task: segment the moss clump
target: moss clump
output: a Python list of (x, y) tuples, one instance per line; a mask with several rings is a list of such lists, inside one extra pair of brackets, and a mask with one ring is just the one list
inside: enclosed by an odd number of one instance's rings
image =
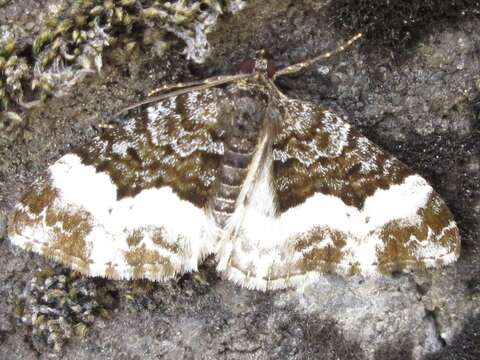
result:
[(106, 47), (115, 46), (131, 54), (144, 39), (143, 35), (148, 32), (144, 45), (151, 46), (158, 56), (168, 50), (172, 41), (167, 39), (167, 34), (173, 34), (185, 43), (185, 56), (196, 62), (203, 62), (208, 54), (209, 46), (206, 35), (212, 29), (221, 13), (239, 11), (246, 2), (242, 0), (179, 0), (175, 1), (105, 0), (56, 0), (50, 7), (47, 14), (38, 14), (41, 24), (33, 26), (30, 34), (23, 25), (0, 25), (0, 123), (8, 120), (2, 112), (10, 111), (14, 108), (31, 107), (47, 97), (64, 95), (77, 83), (88, 74), (99, 72), (102, 67), (102, 54)]
[(45, 343), (56, 351), (60, 351), (68, 340), (73, 337), (83, 337), (98, 316), (108, 317), (109, 309), (113, 307), (115, 302), (111, 293), (103, 287), (97, 287), (94, 281), (82, 277), (76, 272), (58, 272), (50, 267), (36, 273), (16, 303), (14, 314), (23, 323), (31, 327), (33, 343), (40, 347)]

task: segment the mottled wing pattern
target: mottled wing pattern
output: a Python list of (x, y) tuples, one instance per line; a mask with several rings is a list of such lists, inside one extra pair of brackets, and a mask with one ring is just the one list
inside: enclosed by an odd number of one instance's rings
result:
[(250, 288), (271, 289), (301, 284), (307, 277), (315, 277), (321, 273), (360, 274), (370, 275), (437, 266), (453, 262), (459, 256), (460, 244), (459, 231), (448, 208), (427, 182), (401, 162), (379, 148), (344, 122), (339, 117), (312, 104), (296, 100), (284, 100), (284, 111), (272, 147), (272, 155), (261, 168), (255, 184), (255, 188), (242, 215), (242, 221), (236, 232), (237, 236), (228, 252), (221, 254), (219, 267), (229, 278)]
[(223, 92), (218, 89), (208, 89), (171, 98), (148, 107), (119, 126), (107, 132), (89, 145), (63, 157), (50, 167), (46, 176), (34, 183), (15, 209), (9, 229), (9, 236), (14, 244), (53, 258), (87, 275), (115, 278), (145, 278), (161, 280), (196, 268), (200, 259), (213, 250), (211, 231), (205, 210), (212, 193), (223, 153), (223, 146), (217, 124), (217, 103)]

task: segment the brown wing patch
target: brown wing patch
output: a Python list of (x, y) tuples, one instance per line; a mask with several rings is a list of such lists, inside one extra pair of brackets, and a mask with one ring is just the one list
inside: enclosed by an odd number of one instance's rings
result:
[(32, 190), (24, 195), (22, 199), (21, 198), (21, 203), (28, 207), (29, 212), (34, 215), (38, 215), (50, 205), (57, 196), (57, 191), (52, 187), (50, 183), (44, 180), (40, 180), (32, 185)]
[(90, 215), (83, 211), (57, 211), (48, 207), (46, 218), (47, 225), (52, 228), (50, 235), (51, 240), (49, 244), (43, 246), (42, 253), (46, 256), (59, 260), (65, 264), (71, 264), (73, 268), (84, 273), (88, 273), (88, 268), (91, 261), (90, 257), (91, 253), (85, 238), (90, 232), (92, 228), (91, 224), (92, 222)]
[[(58, 192), (53, 187), (50, 180), (45, 179), (41, 179), (32, 185), (31, 189), (22, 199), (19, 205), (15, 210), (11, 218), (9, 229), (9, 236), (13, 237), (16, 234), (21, 234), (28, 228), (43, 227), (45, 222), (50, 240), (49, 245), (42, 245), (41, 251), (44, 255), (60, 261), (66, 264), (70, 264), (77, 270), (87, 274), (90, 261), (90, 253), (85, 238), (92, 228), (92, 220), (89, 214), (81, 210), (69, 209), (68, 211), (64, 209), (60, 210), (54, 206), (55, 201), (58, 197)], [(35, 239), (30, 239), (29, 242), (25, 247), (32, 247), (36, 243), (40, 243)]]
[(152, 274), (162, 275), (162, 278), (169, 278), (173, 276), (178, 272), (172, 264), (169, 258), (161, 255), (157, 250), (147, 249), (144, 243), (133, 247), (124, 253), (126, 263), (132, 268), (132, 279), (153, 278)]
[(298, 109), (298, 105), (289, 109), (291, 119), (298, 122), (294, 128), (287, 121), (273, 145), (274, 157), (273, 168), (277, 198), (280, 212), (284, 212), (289, 208), (302, 203), (309, 197), (317, 192), (341, 198), (346, 205), (362, 208), (366, 198), (370, 196), (378, 189), (387, 189), (392, 185), (402, 183), (407, 176), (412, 175), (413, 171), (387, 153), (383, 151), (336, 116), (312, 105), (308, 104), (312, 118), (304, 122)]
[[(86, 165), (93, 165), (99, 171), (107, 172), (117, 187), (118, 199), (136, 196), (140, 191), (154, 187), (169, 186), (180, 197), (193, 203), (198, 207), (203, 207), (211, 197), (223, 155), (221, 134), (216, 126), (205, 124), (193, 111), (192, 107), (196, 106), (200, 109), (209, 107), (203, 106), (203, 102), (212, 101), (207, 95), (197, 95), (197, 105), (188, 100), (189, 93), (153, 106), (169, 108), (170, 112), (156, 116), (152, 110), (145, 109), (125, 126), (109, 129), (98, 139), (88, 146), (75, 151)], [(217, 96), (213, 89), (207, 90), (213, 96)]]
[(128, 235), (127, 239), (127, 243), (129, 247), (133, 247), (137, 246), (141, 243), (144, 237), (147, 232), (151, 238), (152, 242), (156, 245), (175, 254), (183, 253), (183, 249), (177, 244), (168, 242), (165, 239), (165, 229), (159, 228), (146, 227), (144, 228), (139, 228), (134, 230)]
[[(130, 267), (131, 277), (133, 279), (149, 278), (153, 280), (166, 279), (172, 277), (182, 269), (176, 264), (172, 257), (186, 257), (190, 256), (189, 250), (184, 247), (185, 242), (176, 243), (172, 243), (165, 240), (165, 229), (161, 228), (146, 227), (133, 230), (127, 237), (128, 250), (124, 251), (123, 255), (126, 263)], [(160, 254), (161, 249), (170, 252), (172, 256), (168, 256)], [(145, 244), (151, 241), (150, 246)]]
[[(346, 244), (347, 239), (346, 234), (331, 229), (327, 227), (315, 227), (309, 232), (299, 237), (294, 247), (295, 251), (299, 252), (304, 255), (297, 265), (303, 274), (304, 273), (315, 271), (325, 273), (329, 273), (334, 272), (337, 267), (340, 263), (343, 257), (342, 249)], [(321, 241), (327, 241), (323, 246)]]
[[(452, 255), (458, 257), (460, 252), (460, 237), (458, 229), (453, 221), (452, 215), (437, 193), (433, 192), (430, 197), (425, 207), (418, 210), (420, 224), (405, 226), (401, 220), (393, 221), (383, 227), (381, 234), (384, 244), (384, 248), (378, 250), (377, 254), (379, 270), (383, 273), (390, 273), (394, 271), (411, 270), (420, 270), (425, 269), (427, 265), (439, 266), (443, 265), (444, 261), (442, 253)], [(445, 249), (439, 253), (438, 249)]]
[[(52, 188), (51, 184), (43, 179), (40, 179), (32, 184), (30, 191), (25, 194), (20, 201), (20, 205), (15, 208), (9, 219), (9, 224), (8, 229), (9, 237), (12, 237), (16, 234), (21, 234), (25, 229), (39, 224), (40, 219), (39, 216), (57, 196), (56, 190)], [(33, 239), (26, 245), (27, 249), (33, 245)]]
[[(152, 239), (153, 243), (173, 253), (178, 254), (182, 253), (185, 251), (176, 243), (172, 243), (165, 241), (165, 238), (163, 234), (164, 233), (163, 229), (157, 229), (153, 232), (152, 237)], [(186, 239), (181, 239), (184, 240)]]

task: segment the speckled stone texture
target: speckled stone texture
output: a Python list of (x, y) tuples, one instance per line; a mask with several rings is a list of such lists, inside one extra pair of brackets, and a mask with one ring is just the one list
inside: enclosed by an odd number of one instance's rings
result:
[[(396, 27), (395, 12), (371, 14), (368, 10), (369, 1), (361, 1), (357, 8), (348, 1), (328, 2), (271, 0), (250, 2), (250, 6), (236, 15), (223, 17), (209, 37), (212, 53), (204, 65), (193, 65), (173, 50), (162, 58), (157, 58), (146, 48), (143, 56), (133, 63), (121, 61), (113, 48), (105, 53), (103, 73), (99, 76), (89, 77), (76, 87), (70, 96), (53, 99), (23, 114), (25, 123), (15, 141), (0, 148), (0, 235), (4, 237), (6, 216), (25, 188), (57, 158), (95, 135), (100, 121), (94, 114), (108, 115), (145, 96), (150, 89), (162, 84), (236, 72), (236, 64), (259, 48), (265, 48), (279, 68), (336, 46), (353, 34), (350, 24), (367, 26), (367, 35), (360, 45), (296, 76), (280, 79), (277, 84), (287, 96), (316, 102), (344, 116), (366, 136), (392, 153), (427, 179), (446, 201), (458, 222), (462, 238), (462, 253), (457, 265), (425, 274), (401, 275), (373, 280), (327, 276), (318, 283), (306, 285), (298, 291), (259, 292), (242, 289), (216, 276), (213, 262), (208, 262), (199, 272), (165, 284), (142, 282), (112, 282), (99, 279), (88, 280), (100, 299), (108, 295), (107, 316), (98, 314), (85, 336), (72, 336), (58, 353), (45, 340), (32, 335), (32, 328), (20, 320), (19, 299), (28, 295), (28, 286), (38, 270), (52, 264), (41, 257), (15, 249), (6, 240), (0, 241), (0, 359), (433, 359), (478, 359), (480, 355), (480, 64), (480, 20), (473, 10), (475, 1), (465, 12), (438, 14), (427, 21), (416, 13), (412, 1), (401, 1), (413, 20), (407, 29)], [(368, 22), (352, 21), (363, 15), (383, 22), (384, 26), (369, 26)], [(390, 22), (398, 37), (392, 39), (381, 34)]]

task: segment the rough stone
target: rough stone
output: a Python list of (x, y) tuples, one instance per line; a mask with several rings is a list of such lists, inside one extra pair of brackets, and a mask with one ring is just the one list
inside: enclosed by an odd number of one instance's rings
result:
[[(345, 116), (368, 137), (395, 155), (427, 179), (447, 202), (459, 224), (462, 237), (462, 255), (455, 266), (423, 274), (399, 274), (391, 278), (367, 279), (326, 276), (318, 283), (308, 284), (296, 291), (260, 292), (244, 290), (218, 277), (211, 261), (198, 272), (165, 284), (142, 282), (116, 282), (89, 278), (98, 295), (111, 297), (108, 318), (97, 317), (83, 338), (72, 337), (59, 354), (32, 338), (32, 331), (15, 318), (15, 304), (25, 286), (50, 261), (12, 248), (7, 240), (0, 242), (0, 359), (60, 358), (67, 359), (380, 359), (478, 359), (480, 352), (480, 190), (479, 76), (480, 18), (473, 16), (436, 16), (425, 22), (425, 17), (416, 17), (411, 1), (402, 1), (417, 22), (409, 28), (411, 40), (401, 46), (387, 46), (373, 35), (365, 37), (361, 44), (298, 75), (278, 80), (279, 87), (288, 96), (316, 102)], [(208, 35), (212, 53), (204, 65), (192, 64), (172, 51), (159, 60), (147, 49), (135, 64), (127, 64), (116, 58), (114, 49), (106, 50), (102, 74), (79, 83), (72, 95), (50, 100), (28, 112), (23, 136), (0, 150), (0, 157), (6, 166), (0, 166), (0, 223), (27, 186), (57, 158), (95, 135), (102, 116), (114, 113), (125, 105), (142, 99), (152, 89), (162, 84), (236, 72), (236, 65), (262, 47), (267, 50), (278, 68), (333, 48), (352, 35), (331, 18), (332, 14), (347, 16), (331, 7), (348, 2), (270, 1), (253, 1), (236, 15), (221, 17), (215, 31)], [(398, 30), (396, 21), (392, 21), (393, 34), (405, 34), (405, 29)], [(351, 2), (347, 9), (362, 14)], [(359, 2), (359, 7), (372, 2)]]

